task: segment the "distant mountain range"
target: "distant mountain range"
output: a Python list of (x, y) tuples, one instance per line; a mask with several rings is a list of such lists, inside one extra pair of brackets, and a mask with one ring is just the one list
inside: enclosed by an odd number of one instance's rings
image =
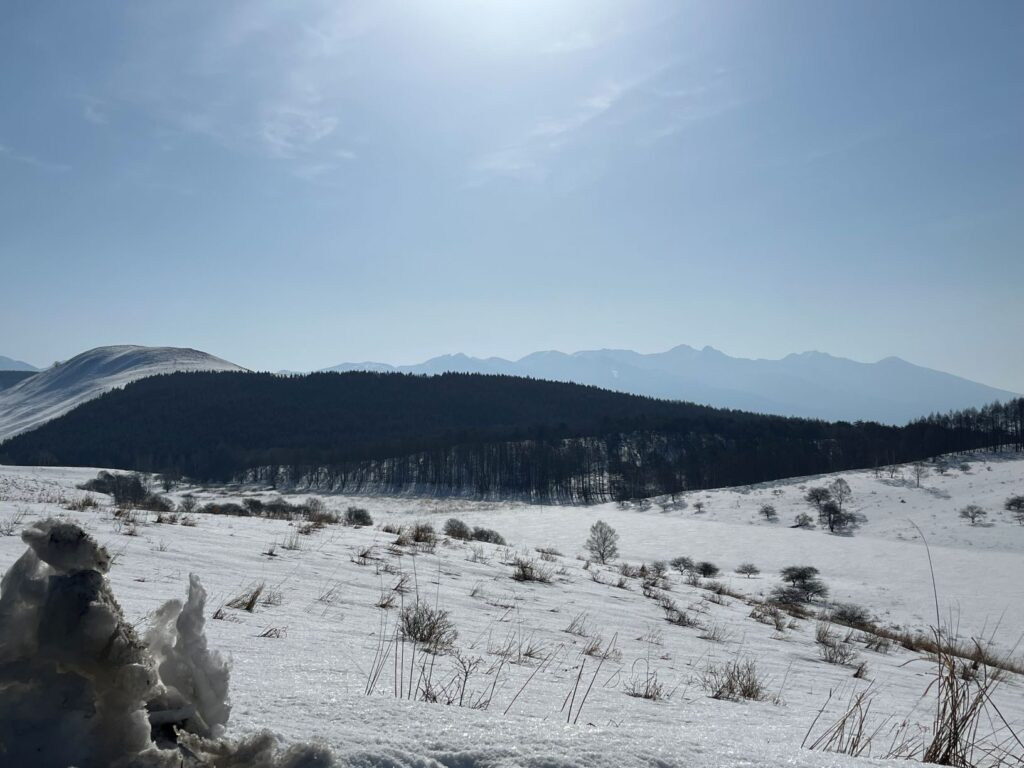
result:
[(241, 367), (200, 351), (180, 348), (130, 346), (126, 345), (95, 348), (45, 370), (28, 376), (12, 386), (0, 390), (0, 441), (43, 424), (104, 393), (139, 379), (160, 374), (182, 371), (243, 371)]
[(23, 371), (34, 372), (40, 369), (28, 363), (0, 355), (0, 371)]
[(570, 354), (554, 351), (534, 353), (515, 361), (494, 357), (481, 359), (459, 354), (437, 357), (416, 365), (396, 366), (375, 362), (345, 363), (325, 369), (331, 371), (378, 371), (434, 375), (446, 372), (503, 374), (591, 385), (622, 392), (771, 414), (849, 421), (869, 420), (898, 425), (930, 413), (961, 409), (1013, 398), (1016, 394), (890, 357), (875, 363), (863, 363), (818, 352), (792, 354), (778, 360), (733, 358), (709, 346), (699, 350), (683, 344), (661, 353), (643, 354), (628, 350), (591, 350)]
[[(539, 352), (514, 361), (494, 357), (482, 359), (459, 354), (437, 357), (415, 366), (394, 366), (378, 363), (345, 363), (325, 370), (387, 372), (438, 375), (446, 372), (498, 374), (589, 385), (625, 393), (768, 414), (851, 421), (868, 420), (901, 425), (917, 417), (1012, 399), (1015, 394), (890, 357), (871, 365), (816, 352), (790, 355), (780, 360), (736, 359), (710, 347), (699, 350), (683, 345), (662, 353), (644, 354), (626, 350), (598, 350), (573, 353)], [(241, 371), (246, 369), (195, 349), (163, 347), (111, 346), (95, 348), (40, 372), (27, 364), (0, 357), (0, 441), (37, 427), (106, 392), (142, 378), (181, 371)], [(23, 366), (4, 370), (2, 366)]]

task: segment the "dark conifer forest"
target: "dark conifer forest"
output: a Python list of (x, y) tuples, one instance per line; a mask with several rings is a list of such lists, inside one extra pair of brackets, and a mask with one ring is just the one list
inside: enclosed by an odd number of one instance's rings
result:
[(1024, 449), (1024, 400), (951, 414), (930, 416), (903, 427), (768, 416), (635, 396), (579, 385), (504, 376), (449, 374), (434, 377), (356, 372), (282, 376), (258, 373), (199, 373), (149, 377), (85, 404), (62, 417), (0, 445), (0, 463), (89, 466), (167, 473), (204, 482), (251, 480), (280, 487), (301, 486), (352, 492), (410, 492), (590, 502), (753, 483), (788, 477), (877, 466), (993, 446), (1017, 451)]

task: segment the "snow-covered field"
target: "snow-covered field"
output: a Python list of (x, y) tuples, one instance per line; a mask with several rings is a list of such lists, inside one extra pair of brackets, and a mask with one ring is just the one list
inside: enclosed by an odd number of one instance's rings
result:
[[(75, 488), (97, 470), (0, 467), (0, 523), (17, 518), (21, 526), (54, 514), (76, 521), (116, 555), (109, 579), (129, 618), (141, 625), (167, 598), (184, 597), (190, 571), (199, 575), (211, 596), (210, 612), (259, 582), (270, 599), (252, 612), (226, 607), (206, 625), (210, 644), (233, 658), (231, 736), (268, 728), (287, 741), (322, 740), (347, 764), (362, 766), (836, 766), (874, 763), (800, 748), (806, 732), (831, 695), (815, 732), (834, 721), (854, 692), (872, 687), (872, 722), (882, 724), (872, 755), (884, 754), (895, 722), (930, 723), (932, 698), (923, 697), (934, 667), (900, 646), (881, 654), (854, 640), (858, 658), (854, 665), (825, 664), (819, 655), (813, 619), (795, 621), (782, 631), (752, 619), (749, 603), (688, 584), (672, 574), (667, 596), (699, 621), (700, 627), (676, 627), (633, 577), (620, 586), (616, 568), (590, 566), (580, 558), (590, 524), (601, 518), (618, 530), (620, 559), (633, 564), (685, 555), (718, 564), (724, 585), (747, 596), (765, 595), (779, 582), (778, 569), (793, 564), (815, 565), (837, 601), (859, 602), (886, 625), (925, 629), (935, 618), (928, 562), (916, 523), (930, 544), (944, 621), (952, 616), (963, 638), (993, 636), (998, 647), (1011, 650), (1024, 631), (1024, 531), (1002, 507), (1007, 496), (1024, 493), (1024, 459), (1008, 455), (969, 458), (971, 468), (914, 480), (869, 472), (842, 473), (853, 491), (852, 508), (867, 518), (852, 537), (790, 528), (808, 487), (828, 483), (833, 477), (805, 478), (749, 488), (702, 492), (630, 506), (563, 507), (404, 498), (322, 497), (330, 510), (364, 506), (374, 516), (373, 528), (331, 526), (299, 536), (299, 523), (199, 514), (194, 527), (156, 523), (154, 514), (143, 514), (133, 536), (102, 495), (99, 508), (69, 512), (65, 503), (86, 495)], [(366, 694), (378, 648), (392, 636), (399, 608), (417, 596), (449, 612), (459, 635), (454, 645), (462, 659), (482, 659), (469, 679), (464, 703), (490, 700), (486, 710), (398, 699), (394, 688), (421, 674), (407, 647), (403, 673), (389, 660)], [(433, 552), (392, 546), (396, 537), (381, 527), (427, 521), (439, 530), (450, 516), (500, 531), (510, 547), (456, 542), (441, 536)], [(753, 661), (766, 681), (766, 701), (729, 702), (710, 698), (701, 683), (707, 669), (736, 659)], [(1024, 684), (1012, 674), (994, 697), (1019, 734), (1024, 717)], [(551, 570), (552, 583), (522, 583), (511, 579), (516, 552)], [(240, 489), (176, 488), (170, 496), (225, 501), (251, 494)], [(25, 548), (18, 536), (0, 536), (0, 570), (6, 570)], [(632, 697), (626, 688), (652, 678), (664, 688), (662, 701)], [(457, 656), (448, 653), (433, 661), (434, 684), (450, 680)], [(970, 526), (956, 512), (971, 502), (989, 511), (987, 524)], [(582, 651), (597, 637), (616, 650), (603, 661)], [(409, 588), (389, 610), (376, 606), (405, 577)], [(732, 573), (738, 563), (750, 561), (763, 572), (750, 579)], [(774, 504), (781, 520), (771, 524), (757, 514), (762, 503)], [(537, 546), (561, 551), (552, 561), (539, 560)], [(868, 664), (863, 679), (852, 676), (860, 661)], [(579, 617), (582, 634), (565, 631)]]

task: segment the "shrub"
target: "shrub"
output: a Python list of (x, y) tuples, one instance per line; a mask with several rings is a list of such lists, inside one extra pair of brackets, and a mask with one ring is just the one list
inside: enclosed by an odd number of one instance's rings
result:
[(702, 676), (701, 685), (710, 697), (722, 700), (737, 701), (743, 699), (759, 701), (766, 698), (766, 681), (758, 674), (755, 662), (751, 659), (736, 659), (720, 665), (710, 664)]
[(431, 524), (426, 522), (419, 522), (414, 525), (410, 531), (411, 540), (416, 543), (423, 544), (434, 544), (436, 540), (435, 530)]
[(830, 612), (830, 619), (837, 623), (860, 629), (871, 626), (873, 623), (870, 615), (867, 609), (856, 604), (850, 603), (841, 603), (833, 606)]
[(450, 650), (454, 645), (458, 633), (446, 610), (438, 609), (421, 600), (417, 601), (401, 610), (399, 624), (403, 638), (422, 644), (429, 652), (439, 654)]
[(346, 509), (343, 520), (345, 525), (358, 527), (369, 526), (373, 524), (372, 515), (364, 508), (351, 506)]
[(754, 575), (760, 574), (760, 570), (755, 564), (747, 562), (741, 564), (736, 568), (736, 572), (749, 578)]
[(707, 561), (702, 561), (697, 563), (695, 567), (696, 572), (702, 577), (709, 578), (716, 576), (721, 571), (714, 563)]
[(96, 508), (98, 504), (93, 496), (87, 494), (79, 498), (73, 500), (67, 505), (67, 509), (74, 511), (84, 511), (91, 508)]
[(805, 513), (798, 513), (794, 519), (794, 523), (793, 527), (798, 528), (809, 529), (814, 527), (814, 521), (812, 517)]
[(763, 504), (759, 510), (759, 514), (764, 517), (767, 521), (772, 522), (776, 521), (779, 518), (775, 507), (770, 504)]
[(474, 540), (497, 545), (502, 546), (506, 545), (506, 541), (497, 531), (481, 527), (474, 527), (472, 537)]
[(783, 613), (777, 606), (770, 604), (756, 604), (750, 613), (750, 617), (759, 622), (774, 627), (778, 632), (782, 632), (786, 629), (787, 619)]
[(550, 583), (552, 579), (551, 571), (545, 567), (538, 564), (535, 560), (523, 558), (519, 558), (515, 561), (512, 577), (514, 580), (522, 582), (529, 582)]
[(831, 626), (828, 622), (819, 622), (816, 628), (816, 640), (821, 658), (828, 663), (843, 665), (852, 664), (857, 658), (857, 652), (850, 644), (840, 639), (832, 633)]
[(198, 508), (198, 503), (194, 496), (187, 494), (181, 497), (178, 506), (178, 511), (183, 514), (194, 514)]
[(164, 496), (156, 495), (149, 495), (142, 501), (135, 505), (138, 509), (160, 513), (173, 511), (175, 507), (173, 501)]
[(618, 553), (617, 544), (619, 537), (613, 528), (602, 520), (598, 520), (590, 527), (590, 534), (585, 544), (585, 548), (594, 558), (597, 562), (604, 564), (616, 558)]
[[(623, 683), (625, 693), (632, 697), (646, 699), (652, 701), (660, 701), (668, 697), (663, 684), (658, 681), (657, 671), (651, 671), (643, 659), (634, 663), (632, 675)], [(644, 667), (643, 672), (639, 671), (639, 665), (642, 660)]]
[(817, 576), (820, 572), (816, 567), (810, 566), (789, 566), (784, 568), (779, 572), (783, 580), (795, 586), (800, 582), (804, 581)]
[(451, 538), (468, 541), (472, 539), (472, 529), (464, 522), (456, 518), (449, 518), (444, 525), (443, 531), (445, 535)]
[[(340, 519), (337, 513), (327, 509), (325, 505), (319, 499), (315, 499), (319, 505), (313, 505), (307, 502), (307, 511), (306, 516), (309, 523), (317, 526), (321, 526), (338, 523)], [(372, 521), (366, 525), (372, 524)]]
[(249, 516), (249, 512), (245, 508), (238, 504), (234, 503), (215, 503), (211, 502), (203, 506), (200, 511), (206, 514), (240, 516)]

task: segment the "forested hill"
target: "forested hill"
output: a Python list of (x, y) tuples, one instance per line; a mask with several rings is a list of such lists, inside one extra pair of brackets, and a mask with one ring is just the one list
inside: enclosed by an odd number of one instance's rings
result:
[(96, 466), (180, 474), (203, 481), (249, 477), (277, 483), (301, 482), (347, 490), (405, 491), (597, 500), (738, 484), (922, 458), (944, 451), (966, 450), (991, 443), (991, 433), (959, 423), (932, 421), (899, 427), (766, 416), (622, 394), (587, 386), (505, 376), (450, 374), (434, 377), (373, 373), (323, 373), (290, 377), (244, 372), (197, 372), (148, 377), (84, 404), (64, 416), (0, 445), (0, 463)]

